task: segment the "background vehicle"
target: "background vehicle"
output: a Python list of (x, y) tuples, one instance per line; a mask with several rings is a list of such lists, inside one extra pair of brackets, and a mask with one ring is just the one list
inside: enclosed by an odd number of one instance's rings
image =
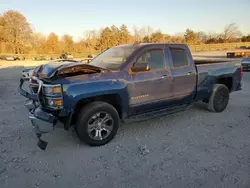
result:
[[(116, 134), (121, 121), (146, 119), (189, 109), (192, 104), (197, 101), (202, 101), (208, 104), (208, 109), (213, 112), (222, 112), (227, 107), (230, 93), (236, 91), (241, 90), (242, 68), (239, 62), (228, 62), (201, 60), (194, 61), (188, 47), (183, 44), (172, 44), (151, 43), (147, 44), (123, 45), (111, 48), (98, 55), (88, 64), (65, 62), (65, 64), (46, 64), (36, 68), (32, 77), (31, 82), (34, 92), (30, 93), (22, 89), (23, 79), (20, 83), (20, 93), (31, 100), (25, 103), (30, 112), (29, 116), (39, 139), (38, 145), (42, 149), (46, 148), (47, 143), (41, 140), (40, 138), (43, 133), (51, 132), (59, 121), (63, 123), (66, 130), (73, 125), (80, 140), (92, 146), (98, 146), (106, 144), (113, 139)], [(39, 102), (39, 105), (34, 105), (34, 101)]]
[(87, 64), (91, 62), (95, 56), (95, 55), (90, 54), (86, 57), (88, 58), (84, 58), (83, 57), (82, 62)]
[(93, 54), (89, 54), (88, 57), (89, 58), (93, 58), (97, 56)]
[(250, 57), (246, 58), (245, 58), (241, 60), (241, 64), (243, 68), (243, 71), (250, 71)]
[(1, 55), (0, 58), (0, 60), (6, 60), (6, 56), (5, 55)]
[(21, 60), (25, 60), (25, 57), (23, 56), (16, 56), (6, 55), (2, 55), (1, 57), (0, 55), (0, 60), (12, 61)]
[(33, 57), (32, 60), (40, 61), (45, 60), (54, 60), (55, 58), (51, 56), (45, 56), (41, 55), (39, 56)]
[(73, 55), (70, 53), (62, 53), (59, 58), (60, 59), (73, 59)]
[(40, 55), (40, 56), (33, 57), (32, 60), (38, 60), (36, 61), (46, 60), (45, 56)]
[(15, 61), (17, 59), (13, 56), (7, 56), (6, 55), (5, 60), (10, 61)]
[(233, 58), (246, 57), (250, 57), (250, 51), (249, 50), (247, 51), (239, 51), (231, 52), (227, 52), (227, 57), (229, 58)]
[(17, 58), (17, 60), (25, 60), (25, 57), (23, 56), (16, 56)]

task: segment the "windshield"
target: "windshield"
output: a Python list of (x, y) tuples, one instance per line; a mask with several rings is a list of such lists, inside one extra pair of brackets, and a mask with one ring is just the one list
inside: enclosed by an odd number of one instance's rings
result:
[(105, 51), (93, 59), (89, 64), (94, 66), (101, 67), (109, 69), (119, 69), (120, 67), (127, 59), (133, 52), (135, 49), (133, 45), (125, 45), (123, 46), (119, 46), (111, 48)]

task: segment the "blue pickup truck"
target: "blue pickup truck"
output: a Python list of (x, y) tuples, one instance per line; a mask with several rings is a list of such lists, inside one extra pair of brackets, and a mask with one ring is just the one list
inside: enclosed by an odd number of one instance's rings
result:
[(63, 61), (59, 63), (50, 62), (37, 67), (33, 71), (31, 77), (28, 81), (29, 85), (29, 90), (23, 88), (23, 84), (27, 79), (20, 79), (20, 93), (28, 99), (25, 104), (29, 112), (29, 116), (38, 139), (38, 146), (43, 150), (47, 147), (47, 142), (41, 139), (42, 134), (52, 132), (54, 128), (60, 125), (66, 130), (74, 126), (79, 139), (91, 146), (98, 146), (106, 144), (113, 139), (117, 132), (121, 122), (132, 120), (140, 120), (173, 113), (188, 109), (195, 101), (202, 101), (207, 104), (209, 110), (218, 113), (224, 111), (228, 104), (230, 92), (242, 90), (242, 68), (239, 62), (226, 62), (220, 61), (198, 60), (194, 61), (187, 45), (183, 44), (159, 43), (141, 43), (139, 44), (126, 44), (113, 47), (103, 52), (94, 58), (89, 64), (85, 64), (75, 61)]

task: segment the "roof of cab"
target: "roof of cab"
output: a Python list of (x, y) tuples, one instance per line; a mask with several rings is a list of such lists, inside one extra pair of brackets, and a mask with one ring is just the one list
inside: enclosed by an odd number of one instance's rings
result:
[(117, 46), (117, 47), (120, 46), (118, 47), (125, 46), (123, 47), (127, 46), (142, 47), (146, 46), (150, 46), (165, 45), (185, 45), (186, 47), (186, 44), (182, 43), (135, 43), (133, 44), (122, 44)]

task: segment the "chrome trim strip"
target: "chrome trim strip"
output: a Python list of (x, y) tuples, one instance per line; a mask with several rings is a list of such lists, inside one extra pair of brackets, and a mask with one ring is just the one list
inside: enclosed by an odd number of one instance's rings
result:
[(42, 85), (45, 87), (59, 87), (57, 86), (61, 87), (61, 85), (59, 84), (55, 84), (53, 85), (49, 84), (51, 85), (45, 84)]

